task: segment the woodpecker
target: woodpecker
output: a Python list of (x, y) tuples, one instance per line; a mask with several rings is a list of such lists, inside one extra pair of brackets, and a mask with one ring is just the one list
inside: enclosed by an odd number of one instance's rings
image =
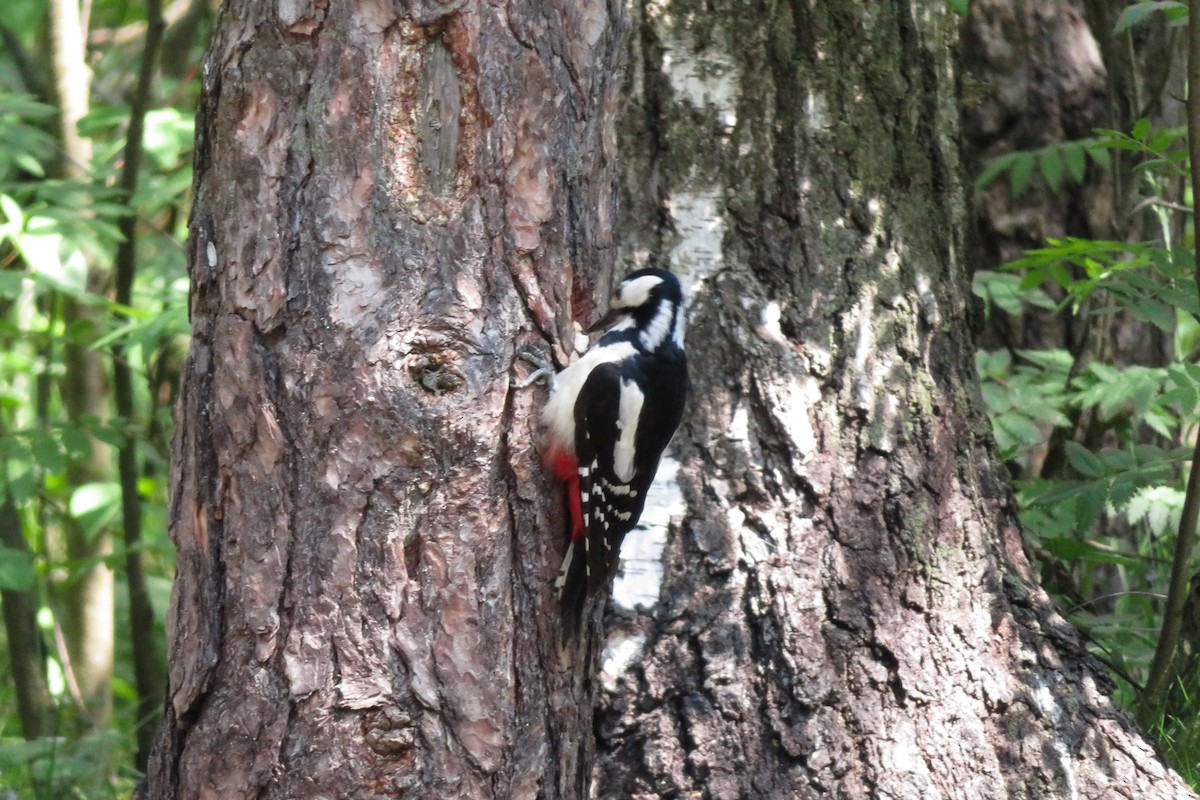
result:
[(549, 440), (546, 461), (558, 479), (566, 483), (571, 523), (569, 543), (556, 586), (561, 603), (563, 626), (569, 632), (579, 629), (586, 599), (607, 585), (616, 572), (622, 540), (637, 524), (662, 454), (680, 422), (687, 393), (687, 365), (682, 341), (684, 312), (680, 284), (671, 273), (658, 269), (640, 269), (627, 276), (615, 289), (609, 311), (587, 332), (606, 331), (581, 357), (554, 377), (542, 418)]

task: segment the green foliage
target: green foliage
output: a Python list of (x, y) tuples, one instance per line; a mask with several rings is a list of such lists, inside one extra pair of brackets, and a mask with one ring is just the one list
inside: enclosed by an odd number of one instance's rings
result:
[[(1191, 211), (1156, 204), (1162, 185), (1188, 175), (1186, 132), (1181, 128), (1157, 128), (1140, 119), (1129, 133), (1100, 129), (1092, 140), (1052, 145), (1034, 152), (1007, 154), (993, 161), (975, 184), (980, 188), (1007, 172), (1013, 197), (1024, 191), (1036, 169), (1051, 190), (1061, 187), (1065, 174), (1079, 181), (1083, 154), (1106, 168), (1117, 162), (1108, 153), (1129, 154), (1124, 167), (1147, 189), (1148, 203), (1162, 230), (1158, 242), (1133, 242), (1071, 238), (1052, 239), (996, 272), (977, 273), (973, 287), (989, 315), (1074, 314), (1089, 321), (1088, 332), (1106, 318), (1121, 326), (1127, 338), (1145, 340), (1155, 335), (1169, 346), (1165, 364), (1127, 364), (1096, 357), (1108, 347), (981, 351), (975, 356), (983, 393), (999, 450), (1019, 474), (1017, 505), (1051, 589), (1064, 611), (1089, 636), (1094, 650), (1123, 682), (1119, 697), (1132, 706), (1156, 647), (1176, 532), (1179, 527), (1200, 407), (1200, 299), (1195, 278), (1195, 251), (1172, 244), (1170, 213), (1183, 213), (1190, 224)], [(1164, 721), (1157, 732), (1164, 750), (1197, 779), (1196, 756), (1200, 751), (1199, 704)], [(1181, 3), (1135, 3), (1123, 13), (1118, 27), (1124, 30), (1157, 10), (1177, 19)]]
[(1070, 425), (1064, 413), (1067, 405), (1066, 387), (1069, 356), (1063, 351), (1037, 351), (1018, 353), (1016, 365), (1009, 351), (980, 352), (975, 355), (977, 368), (982, 378), (981, 389), (1001, 454), (1006, 459), (1017, 458), (1025, 451), (1044, 443), (1047, 429)]
[(1009, 175), (1009, 190), (1012, 198), (1018, 198), (1029, 188), (1036, 174), (1050, 191), (1057, 192), (1069, 181), (1082, 183), (1087, 173), (1088, 160), (1105, 170), (1112, 168), (1112, 151), (1130, 152), (1141, 158), (1133, 165), (1136, 172), (1178, 177), (1187, 173), (1186, 127), (1154, 128), (1148, 119), (1140, 119), (1129, 133), (1108, 129), (1097, 129), (1093, 137), (1076, 140), (1051, 143), (1038, 149), (1007, 152), (992, 159), (974, 181), (974, 189), (980, 191), (1005, 174)]
[(1009, 186), (1012, 196), (1019, 197), (1027, 190), (1036, 171), (1049, 189), (1057, 192), (1068, 179), (1077, 183), (1082, 182), (1086, 174), (1087, 163), (1089, 158), (1103, 168), (1109, 168), (1110, 158), (1101, 138), (1090, 138), (1073, 141), (1052, 143), (1036, 150), (1008, 152), (993, 159), (975, 180), (975, 190), (981, 190), (1006, 173), (1009, 175)]
[(1187, 15), (1187, 4), (1176, 0), (1143, 0), (1131, 4), (1122, 12), (1114, 26), (1113, 33), (1118, 34), (1126, 33), (1132, 26), (1140, 23), (1149, 18), (1156, 12), (1163, 12), (1171, 26), (1180, 26), (1186, 23)]
[[(78, 129), (92, 141), (94, 157), (82, 179), (63, 178), (63, 153), (57, 139), (58, 109), (29, 95), (32, 88), (53, 85), (49, 72), (27, 84), (28, 64), (49, 66), (46, 2), (25, 0), (6, 10), (6, 23), (29, 53), (22, 68), (13, 53), (0, 50), (0, 497), (18, 518), (25, 547), (0, 546), (0, 589), (35, 593), (42, 603), (38, 617), (46, 650), (46, 674), (55, 706), (55, 736), (24, 742), (8, 658), (0, 658), (0, 797), (128, 798), (137, 776), (132, 766), (136, 712), (121, 545), (103, 561), (116, 570), (117, 661), (112, 681), (114, 707), (111, 719), (95, 728), (80, 711), (57, 642), (63, 632), (52, 601), (55, 587), (67, 586), (96, 562), (68, 557), (62, 533), (70, 526), (89, 539), (111, 532), (119, 544), (121, 490), (111, 479), (82, 478), (73, 466), (92, 458), (99, 446), (136, 442), (141, 475), (137, 488), (142, 502), (143, 541), (140, 547), (157, 619), (164, 619), (174, 561), (165, 528), (170, 405), (189, 332), (183, 247), (190, 196), (195, 83), (164, 75), (156, 83), (154, 106), (145, 119), (143, 162), (137, 193), (127, 198), (118, 188), (130, 111), (126, 104), (95, 101)], [(68, 416), (62, 392), (68, 347), (85, 347), (109, 361), (118, 341), (134, 376), (135, 418), (118, 424), (111, 410), (104, 416)], [(143, 6), (112, 0), (92, 2), (93, 34), (111, 43), (92, 53), (95, 98), (125, 98), (132, 92), (142, 45)], [(110, 271), (121, 235), (117, 223), (130, 213), (136, 218), (138, 270), (131, 307), (118, 307), (110, 298), (110, 280), (94, 280)], [(198, 39), (190, 48), (196, 64), (205, 42)], [(10, 651), (0, 628), (0, 654)]]

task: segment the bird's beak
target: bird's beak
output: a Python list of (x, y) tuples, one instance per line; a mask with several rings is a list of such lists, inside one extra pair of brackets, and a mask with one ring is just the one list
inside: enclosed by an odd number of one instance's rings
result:
[(592, 334), (605, 329), (616, 322), (621, 317), (628, 312), (628, 309), (619, 308), (621, 309), (611, 309), (587, 329), (585, 333)]

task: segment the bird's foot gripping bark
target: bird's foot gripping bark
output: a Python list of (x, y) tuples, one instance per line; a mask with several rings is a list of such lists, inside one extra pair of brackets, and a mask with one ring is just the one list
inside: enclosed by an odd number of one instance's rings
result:
[(517, 357), (533, 365), (535, 369), (524, 379), (518, 382), (515, 388), (522, 389), (541, 381), (548, 381), (555, 373), (554, 367), (549, 357), (549, 350), (541, 345), (532, 345), (521, 349), (517, 353)]

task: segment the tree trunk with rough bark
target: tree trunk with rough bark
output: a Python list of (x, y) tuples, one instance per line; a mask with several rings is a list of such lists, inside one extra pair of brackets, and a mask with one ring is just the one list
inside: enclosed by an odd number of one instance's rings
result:
[(204, 72), (190, 249), (194, 337), (183, 381), (174, 454), (170, 524), (179, 560), (169, 624), (170, 674), (165, 726), (151, 760), (145, 795), (157, 798), (580, 798), (590, 771), (593, 655), (587, 644), (562, 652), (551, 588), (565, 542), (565, 505), (538, 461), (535, 411), (546, 390), (514, 388), (529, 368), (514, 358), (522, 344), (572, 342), (572, 316), (589, 319), (612, 266), (621, 13), (602, 3), (387, 2), (267, 4), (235, 0), (225, 3)]
[(972, 376), (952, 45), (957, 22), (942, 2), (697, 6), (670, 2), (635, 8), (625, 136), (626, 221), (620, 264), (672, 266), (695, 290), (689, 334), (694, 396), (676, 444), (685, 509), (665, 549), (660, 605), (616, 620), (599, 683), (594, 639), (562, 652), (551, 589), (566, 530), (561, 496), (538, 464), (534, 413), (543, 389), (515, 390), (517, 348), (546, 340), (562, 361), (573, 319), (588, 321), (618, 253), (613, 228), (623, 29), (620, 11), (599, 4), (263, 3), (227, 2), (205, 72), (190, 256), (194, 337), (181, 395), (170, 515), (180, 563), (169, 622), (171, 667), (165, 729), (151, 761), (148, 797), (585, 798), (592, 767), (592, 695), (604, 685), (595, 797), (1191, 797), (1105, 696), (1103, 676), (1033, 582)]
[(643, 4), (634, 12), (628, 111), (621, 128), (625, 178), (622, 253), (691, 275), (695, 289), (687, 336), (693, 398), (675, 446), (683, 501), (667, 536), (657, 605), (610, 614), (597, 725), (597, 788), (602, 798), (1037, 798), (1194, 796), (1108, 698), (1107, 676), (1036, 584), (974, 380), (969, 264), (963, 263), (966, 201), (961, 182), (955, 45), (959, 21), (941, 1), (876, 4), (829, 0), (819, 3), (696, 6), (687, 2)]

